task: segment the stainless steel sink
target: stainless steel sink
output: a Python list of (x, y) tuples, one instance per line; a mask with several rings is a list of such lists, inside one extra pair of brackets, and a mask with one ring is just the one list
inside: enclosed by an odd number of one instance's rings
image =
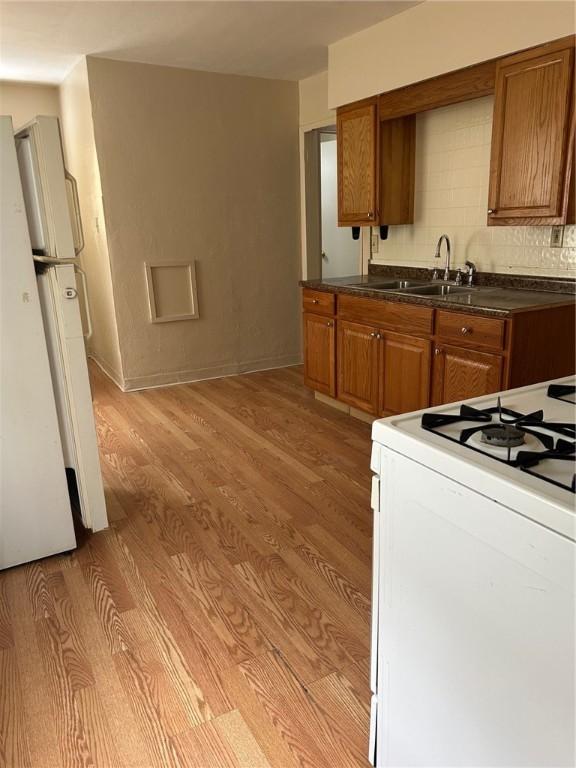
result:
[(474, 288), (441, 283), (437, 283), (435, 284), (425, 284), (418, 287), (409, 287), (403, 290), (402, 293), (420, 296), (443, 296), (463, 294), (469, 294), (474, 292)]
[(354, 284), (353, 287), (360, 287), (372, 290), (391, 290), (396, 291), (426, 285), (426, 281), (408, 280), (390, 280), (386, 281)]

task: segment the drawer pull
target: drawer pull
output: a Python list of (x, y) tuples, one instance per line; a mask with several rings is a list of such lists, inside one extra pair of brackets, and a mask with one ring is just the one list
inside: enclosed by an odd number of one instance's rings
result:
[(315, 304), (319, 304), (319, 300), (317, 299), (312, 299), (312, 303)]
[(378, 338), (378, 334), (375, 332), (371, 332), (370, 335), (371, 338)]
[(489, 208), (487, 212), (491, 215), (496, 213), (496, 209)]
[(435, 357), (436, 356), (438, 356), (441, 352), (442, 351), (441, 348), (437, 347), (434, 350)]
[(326, 323), (327, 327), (332, 327), (333, 325), (334, 324), (330, 321), (329, 321)]
[(473, 330), (471, 327), (463, 326), (461, 329), (462, 336), (463, 335), (467, 335), (471, 334)]

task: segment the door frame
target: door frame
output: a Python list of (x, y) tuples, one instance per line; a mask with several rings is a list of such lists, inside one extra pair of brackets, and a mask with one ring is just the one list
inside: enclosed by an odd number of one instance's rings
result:
[[(336, 119), (335, 114), (333, 119), (326, 119), (301, 126), (299, 130), (300, 148), (300, 191), (301, 213), (301, 269), (302, 279), (320, 279), (322, 272), (321, 249), (320, 154), (320, 134), (334, 129)], [(358, 274), (367, 274), (371, 253), (371, 227), (364, 225), (361, 229), (361, 246), (359, 250)]]

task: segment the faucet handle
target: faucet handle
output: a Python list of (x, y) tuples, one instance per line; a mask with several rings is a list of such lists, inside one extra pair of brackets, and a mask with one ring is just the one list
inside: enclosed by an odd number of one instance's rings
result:
[(475, 263), (468, 260), (466, 260), (465, 265), (467, 268), (467, 275), (469, 287), (473, 285), (474, 276), (476, 272), (476, 268)]

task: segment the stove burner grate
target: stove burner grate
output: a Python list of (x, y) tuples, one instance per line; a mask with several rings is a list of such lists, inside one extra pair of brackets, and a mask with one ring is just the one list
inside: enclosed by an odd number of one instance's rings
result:
[[(562, 438), (576, 439), (576, 427), (575, 423), (559, 422), (545, 422), (542, 409), (526, 415), (503, 407), (499, 396), (496, 406), (480, 410), (464, 404), (460, 406), (459, 414), (426, 413), (422, 415), (421, 426), (425, 429), (453, 442), (464, 445), (469, 449), (505, 464), (519, 469), (543, 480), (576, 493), (576, 479), (568, 485), (548, 477), (538, 466), (545, 459), (560, 461), (575, 461), (575, 444)], [(532, 436), (543, 446), (541, 451), (518, 451), (514, 458), (511, 451), (525, 442), (526, 435)], [(442, 431), (442, 427), (449, 427), (460, 422), (476, 422), (477, 426), (463, 428), (457, 437)], [(480, 432), (480, 442), (485, 445), (486, 449), (469, 443), (470, 438)], [(491, 448), (504, 448), (506, 456), (502, 456), (490, 451)], [(559, 436), (556, 440), (550, 432)]]
[(568, 385), (550, 384), (547, 391), (547, 396), (552, 398), (573, 404), (576, 404), (576, 385)]

